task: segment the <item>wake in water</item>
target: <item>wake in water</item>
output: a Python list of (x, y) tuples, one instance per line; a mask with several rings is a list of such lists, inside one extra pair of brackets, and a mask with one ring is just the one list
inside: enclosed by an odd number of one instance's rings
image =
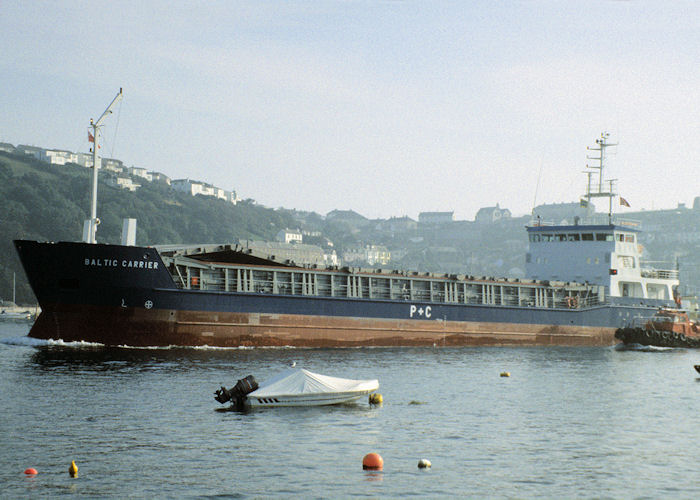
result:
[[(105, 344), (92, 342), (80, 341), (76, 341), (66, 342), (60, 339), (56, 340), (52, 339), (38, 339), (27, 336), (19, 336), (0, 339), (0, 343), (8, 345), (38, 347), (50, 347), (73, 348), (79, 349), (86, 348), (94, 348), (107, 347)], [(163, 346), (138, 346), (120, 345), (116, 348), (124, 349), (145, 350), (169, 350), (176, 349), (180, 350), (185, 349), (210, 351), (223, 350), (242, 350), (265, 349), (296, 349), (296, 346), (281, 346), (259, 347), (244, 346), (230, 347), (223, 347), (203, 345), (204, 346), (179, 346), (175, 345)]]
[(18, 337), (13, 337), (0, 339), (0, 343), (8, 345), (27, 346), (36, 347), (49, 346), (66, 347), (83, 348), (88, 347), (92, 348), (97, 347), (103, 347), (105, 344), (80, 341), (66, 342), (60, 339), (56, 340), (50, 339), (38, 339), (26, 336), (22, 336)]
[(677, 349), (672, 347), (665, 347), (644, 345), (638, 344), (628, 344), (620, 343), (615, 346), (615, 350), (620, 351), (630, 351), (653, 352), (662, 352), (671, 351)]

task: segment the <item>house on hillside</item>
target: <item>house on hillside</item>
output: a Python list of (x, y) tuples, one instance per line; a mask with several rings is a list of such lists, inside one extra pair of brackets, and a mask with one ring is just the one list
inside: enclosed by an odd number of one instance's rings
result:
[(40, 160), (48, 163), (54, 165), (64, 165), (68, 163), (76, 163), (77, 159), (77, 155), (69, 151), (61, 150), (44, 149), (40, 151), (39, 158)]
[(223, 199), (227, 199), (227, 197), (224, 190), (210, 184), (200, 181), (188, 179), (175, 179), (171, 181), (171, 185), (175, 190), (187, 193), (193, 196), (197, 195), (210, 196)]
[(360, 263), (366, 262), (370, 265), (387, 265), (391, 260), (391, 253), (385, 246), (379, 245), (367, 245), (364, 247), (350, 247), (345, 250), (343, 254), (343, 261), (349, 263), (353, 262)]
[(418, 223), (414, 220), (406, 216), (402, 217), (393, 217), (387, 220), (379, 220), (374, 228), (378, 231), (384, 231), (392, 233), (398, 233), (415, 230), (418, 226)]
[(136, 167), (133, 166), (128, 168), (129, 173), (134, 176), (140, 177), (152, 182), (152, 175), (148, 172), (146, 168)]
[(14, 145), (8, 143), (4, 143), (0, 142), (0, 151), (2, 151), (13, 154), (17, 154), (17, 151)]
[(352, 210), (333, 210), (326, 215), (326, 220), (335, 222), (336, 223), (341, 222), (345, 223), (354, 228), (359, 228), (367, 225), (371, 222), (367, 218)]
[(123, 175), (118, 175), (114, 176), (110, 176), (107, 180), (107, 184), (113, 187), (124, 189), (127, 189), (132, 192), (136, 190), (141, 187), (141, 184), (134, 183), (131, 177)]
[(500, 208), (498, 202), (495, 207), (485, 207), (480, 209), (477, 213), (475, 217), (475, 222), (480, 223), (492, 223), (497, 222), (503, 219), (507, 219), (511, 218), (511, 214), (510, 210)]
[(93, 164), (93, 158), (92, 153), (76, 153), (76, 158), (75, 163), (83, 167), (92, 168)]
[(232, 191), (224, 191), (225, 199), (234, 205), (236, 205), (240, 199), (237, 194), (238, 193), (234, 190), (230, 190)]
[(298, 230), (285, 229), (279, 231), (276, 236), (276, 240), (280, 242), (287, 243), (302, 243), (303, 238), (302, 233)]
[(450, 223), (454, 221), (454, 211), (450, 212), (423, 212), (419, 213), (418, 223), (426, 225), (438, 225), (443, 224)]
[(122, 161), (117, 159), (107, 158), (102, 158), (100, 162), (101, 168), (108, 171), (114, 172), (118, 174), (123, 173), (127, 170), (124, 166)]
[(43, 149), (37, 147), (26, 145), (18, 145), (16, 148), (16, 152), (19, 154), (23, 154), (29, 156), (31, 156), (39, 160), (41, 156)]
[(153, 171), (151, 171), (147, 173), (149, 174), (151, 178), (152, 182), (160, 183), (165, 184), (169, 186), (171, 185), (171, 180), (169, 177), (162, 173)]

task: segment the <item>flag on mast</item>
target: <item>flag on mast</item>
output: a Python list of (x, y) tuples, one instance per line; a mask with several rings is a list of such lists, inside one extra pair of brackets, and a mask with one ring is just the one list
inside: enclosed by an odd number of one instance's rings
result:
[[(92, 132), (88, 131), (88, 141), (92, 143), (94, 143), (95, 142), (94, 137), (91, 133)], [(101, 148), (101, 145), (98, 145), (98, 149)]]
[(630, 207), (630, 205), (628, 201), (622, 197), (620, 197), (619, 200), (621, 206)]

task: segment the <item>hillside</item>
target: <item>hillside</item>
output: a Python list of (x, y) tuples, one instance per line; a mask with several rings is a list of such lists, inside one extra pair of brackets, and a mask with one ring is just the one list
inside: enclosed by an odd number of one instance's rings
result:
[[(102, 220), (97, 232), (97, 243), (120, 243), (122, 218), (137, 218), (137, 244), (150, 245), (159, 244), (233, 242), (239, 239), (253, 239), (272, 240), (280, 229), (294, 227), (296, 223), (289, 212), (265, 208), (246, 200), (235, 205), (226, 201), (176, 192), (165, 185), (146, 183), (134, 193), (105, 184), (106, 175), (101, 175), (98, 190), (98, 217)], [(2, 203), (0, 213), (0, 298), (11, 300), (13, 271), (17, 276), (17, 303), (35, 301), (12, 243), (14, 239), (30, 239), (42, 241), (77, 241), (81, 239), (83, 221), (89, 217), (92, 170), (75, 165), (55, 166), (30, 158), (21, 157), (0, 152), (0, 199)]]

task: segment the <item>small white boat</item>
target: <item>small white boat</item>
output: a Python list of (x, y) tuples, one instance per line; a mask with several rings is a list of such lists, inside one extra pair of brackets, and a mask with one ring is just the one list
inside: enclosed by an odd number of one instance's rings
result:
[(222, 403), (229, 401), (239, 407), (247, 406), (252, 407), (313, 406), (340, 404), (354, 401), (377, 390), (379, 386), (378, 379), (366, 380), (356, 380), (333, 377), (315, 373), (299, 368), (292, 368), (275, 376), (258, 385), (252, 376), (241, 379), (231, 391), (224, 388), (216, 392), (216, 400)]
[(344, 403), (354, 401), (377, 390), (379, 386), (378, 379), (366, 380), (356, 380), (333, 377), (314, 373), (304, 369), (295, 368), (286, 371), (260, 384), (258, 389), (246, 395), (250, 406), (309, 406), (328, 405)]
[(0, 320), (28, 320), (32, 318), (32, 314), (28, 311), (18, 312), (2, 310), (0, 313)]

